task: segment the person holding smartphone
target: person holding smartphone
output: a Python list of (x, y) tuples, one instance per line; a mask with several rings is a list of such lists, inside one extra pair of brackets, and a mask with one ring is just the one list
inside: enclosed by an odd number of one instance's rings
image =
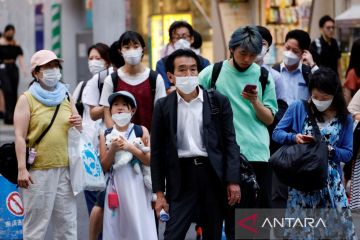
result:
[[(241, 152), (250, 162), (255, 172), (260, 189), (257, 201), (253, 204), (258, 208), (270, 208), (271, 188), (271, 169), (268, 163), (270, 156), (269, 145), (270, 139), (267, 126), (271, 124), (278, 109), (276, 99), (274, 82), (269, 74), (264, 92), (259, 78), (261, 75), (261, 69), (259, 65), (255, 63), (257, 55), (261, 53), (262, 47), (262, 38), (256, 27), (239, 27), (232, 35), (229, 42), (229, 49), (231, 58), (223, 61), (222, 67), (214, 87), (221, 93), (229, 98), (234, 115), (233, 121), (234, 123), (237, 143), (241, 146)], [(202, 86), (207, 89), (212, 87), (212, 73), (215, 65), (210, 65), (201, 72), (199, 76), (199, 81)], [(234, 220), (230, 217), (227, 220), (226, 234), (228, 239), (234, 239), (235, 229)], [(234, 213), (233, 209), (230, 209), (229, 216)], [(248, 85), (256, 85), (256, 88)]]

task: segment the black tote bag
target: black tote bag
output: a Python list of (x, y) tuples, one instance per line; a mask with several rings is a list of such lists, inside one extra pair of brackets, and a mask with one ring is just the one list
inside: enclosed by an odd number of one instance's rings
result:
[(309, 115), (312, 126), (315, 133), (315, 141), (310, 143), (302, 144), (284, 145), (272, 155), (269, 161), (270, 165), (280, 181), (291, 187), (304, 192), (308, 192), (318, 190), (323, 188), (327, 185), (328, 171), (328, 145), (322, 140), (320, 131), (312, 114), (308, 107), (308, 103), (304, 101), (305, 107)]

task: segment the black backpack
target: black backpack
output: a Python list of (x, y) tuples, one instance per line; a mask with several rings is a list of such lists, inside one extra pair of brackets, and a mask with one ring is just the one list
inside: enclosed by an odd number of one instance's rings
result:
[[(134, 132), (136, 137), (142, 137), (143, 135), (143, 130), (141, 126), (141, 125), (134, 124), (133, 129)], [(108, 134), (110, 134), (113, 129), (113, 127), (106, 129), (104, 133), (105, 138)]]
[[(258, 193), (260, 188), (256, 179), (256, 176), (253, 168), (247, 159), (244, 155), (240, 153), (240, 177), (241, 195), (241, 199), (240, 203), (235, 206), (237, 207), (246, 208), (250, 208), (255, 206), (256, 201)], [(207, 95), (209, 99), (209, 103), (212, 117), (216, 115), (217, 117), (221, 117), (220, 109), (221, 109), (216, 97), (215, 98), (215, 93), (213, 88), (206, 90)], [(221, 139), (220, 146), (224, 148), (223, 142)], [(221, 118), (218, 122), (221, 123)]]
[[(80, 116), (84, 115), (83, 114), (84, 108), (81, 98), (82, 100), (82, 97), (83, 91), (86, 85), (89, 80), (85, 81), (83, 81), (79, 94), (79, 95), (76, 101), (75, 105), (77, 109)], [(104, 82), (105, 77), (109, 75), (109, 70), (108, 68), (104, 70), (97, 73), (98, 77), (98, 87), (100, 95), (101, 95), (102, 90)], [(106, 71), (106, 75), (103, 77), (101, 77), (101, 74)]]
[(82, 102), (82, 97), (83, 91), (88, 81), (88, 80), (84, 81), (83, 80), (80, 90), (79, 95), (76, 101), (75, 106), (80, 116), (83, 116), (84, 106)]
[[(215, 85), (221, 70), (223, 64), (223, 60), (219, 62), (215, 63), (213, 69), (211, 79), (211, 83), (210, 87), (215, 89)], [(266, 86), (268, 83), (268, 75), (269, 73), (267, 69), (263, 67), (261, 67), (261, 73), (259, 77), (259, 80), (261, 84), (262, 88), (262, 93), (264, 94)]]
[[(150, 69), (149, 79), (150, 83), (151, 89), (153, 100), (155, 99), (156, 87), (156, 82), (158, 74), (157, 72)], [(116, 92), (116, 90), (119, 78), (117, 71), (114, 71), (111, 75), (113, 86), (113, 92)]]

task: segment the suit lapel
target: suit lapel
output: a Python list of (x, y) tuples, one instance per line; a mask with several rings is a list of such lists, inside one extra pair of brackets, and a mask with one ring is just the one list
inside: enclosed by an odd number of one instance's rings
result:
[(172, 132), (175, 145), (177, 148), (177, 116), (178, 104), (176, 91), (173, 91), (169, 96), (168, 103), (167, 105), (169, 113), (170, 119), (170, 128), (172, 128)]
[(204, 98), (203, 105), (203, 127), (205, 128), (210, 124), (211, 120), (211, 115), (209, 102), (208, 95), (206, 91), (207, 90), (203, 90), (203, 100)]
[(203, 136), (204, 144), (207, 148), (208, 144), (208, 137), (207, 139), (208, 133), (208, 129), (211, 122), (211, 115), (209, 102), (208, 95), (206, 91), (207, 90), (203, 90), (203, 100), (204, 98), (203, 105), (203, 113), (202, 111), (203, 117)]

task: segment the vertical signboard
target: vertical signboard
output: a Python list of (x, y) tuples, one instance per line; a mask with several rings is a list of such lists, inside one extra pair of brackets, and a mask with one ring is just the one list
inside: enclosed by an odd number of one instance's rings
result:
[(36, 4), (35, 7), (35, 50), (38, 51), (42, 49), (44, 49), (44, 19), (43, 8), (43, 4)]

